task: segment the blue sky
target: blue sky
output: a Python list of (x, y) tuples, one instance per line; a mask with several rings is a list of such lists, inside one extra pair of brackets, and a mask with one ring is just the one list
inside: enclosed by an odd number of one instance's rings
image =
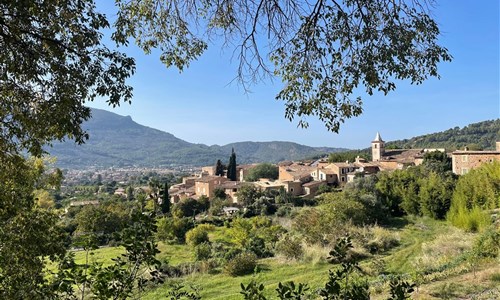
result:
[[(167, 69), (155, 54), (145, 55), (133, 46), (120, 49), (136, 59), (137, 68), (136, 73), (129, 82), (134, 88), (134, 97), (131, 105), (123, 104), (114, 110), (102, 101), (91, 102), (90, 106), (109, 110), (121, 115), (129, 115), (138, 123), (165, 131), (189, 142), (211, 145), (243, 141), (290, 141), (312, 146), (367, 148), (378, 130), (385, 141), (401, 139), (444, 130), (457, 126), (462, 127), (471, 123), (500, 118), (499, 73), (499, 4), (497, 0), (469, 1), (443, 0), (439, 2), (433, 12), (441, 30), (440, 44), (448, 48), (454, 58), (451, 63), (443, 63), (439, 66), (440, 80), (432, 78), (418, 86), (399, 81), (396, 91), (385, 96), (378, 94), (373, 96), (363, 95), (364, 113), (359, 117), (347, 120), (341, 127), (339, 134), (328, 132), (320, 122), (311, 117), (309, 129), (297, 128), (297, 121), (290, 122), (284, 118), (284, 104), (274, 99), (283, 84), (278, 80), (268, 81), (252, 86), (252, 93), (245, 94), (242, 88), (231, 82), (236, 73), (236, 62), (231, 60), (231, 51), (211, 46), (199, 60), (192, 63), (182, 74), (175, 69)], [(108, 8), (97, 6), (104, 11)]]

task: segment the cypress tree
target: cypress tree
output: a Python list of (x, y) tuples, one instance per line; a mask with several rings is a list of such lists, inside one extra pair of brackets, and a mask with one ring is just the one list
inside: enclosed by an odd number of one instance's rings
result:
[(163, 214), (166, 214), (170, 212), (170, 202), (168, 190), (168, 182), (165, 182), (164, 187), (164, 189), (162, 197), (161, 210)]
[(233, 181), (236, 181), (237, 174), (236, 173), (236, 155), (234, 151), (234, 148), (232, 148), (232, 153), (230, 157), (228, 167), (227, 174), (227, 178)]
[(215, 174), (217, 176), (223, 176), (224, 174), (224, 167), (220, 159), (218, 161), (217, 159)]

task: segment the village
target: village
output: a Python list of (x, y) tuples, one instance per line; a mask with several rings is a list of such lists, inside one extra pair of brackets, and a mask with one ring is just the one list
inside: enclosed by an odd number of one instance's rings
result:
[[(263, 192), (283, 189), (294, 197), (301, 197), (305, 199), (311, 199), (315, 197), (320, 186), (324, 185), (339, 188), (359, 177), (365, 177), (384, 171), (402, 170), (410, 166), (417, 166), (422, 164), (425, 153), (437, 151), (445, 153), (445, 148), (425, 149), (385, 149), (385, 142), (378, 131), (371, 145), (372, 161), (357, 157), (353, 162), (329, 162), (325, 159), (310, 161), (293, 162), (289, 161), (277, 164), (279, 177), (274, 181), (267, 178), (261, 178), (253, 183), (245, 180), (249, 171), (259, 164), (240, 165), (236, 167), (236, 180), (232, 181), (225, 176), (216, 176), (216, 166), (207, 166), (202, 168), (200, 173), (182, 179), (182, 183), (171, 186), (169, 190), (170, 203), (177, 203), (183, 199), (204, 197), (213, 198), (216, 190), (223, 190), (226, 195), (234, 204), (238, 204), (238, 192), (241, 187), (247, 185), (252, 185)], [(496, 142), (496, 151), (485, 151), (457, 150), (447, 154), (452, 160), (452, 170), (455, 175), (465, 175), (469, 170), (477, 168), (486, 162), (500, 161), (500, 142)]]

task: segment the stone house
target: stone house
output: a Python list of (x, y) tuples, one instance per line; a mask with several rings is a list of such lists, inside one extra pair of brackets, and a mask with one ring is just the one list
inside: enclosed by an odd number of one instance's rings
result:
[(321, 185), (327, 183), (324, 181), (312, 181), (302, 185), (303, 189), (305, 195), (303, 196), (306, 198), (312, 198), (317, 195), (316, 194), (318, 189)]
[(500, 142), (496, 142), (496, 150), (492, 151), (471, 151), (466, 148), (463, 150), (459, 150), (452, 152), (452, 172), (458, 175), (462, 175), (467, 173), (471, 170), (479, 167), (485, 163), (490, 163), (496, 161), (500, 161)]
[(332, 163), (325, 168), (327, 168), (331, 170), (336, 174), (337, 178), (337, 183), (341, 186), (346, 184), (347, 182), (347, 175), (352, 172), (356, 171), (356, 166), (352, 163), (350, 163), (346, 161), (345, 163), (342, 162)]
[(204, 166), (206, 167), (202, 167), (201, 174), (202, 172), (202, 176), (215, 176), (216, 168), (216, 166)]
[(335, 171), (334, 169), (328, 168), (326, 167), (329, 165), (324, 165), (323, 167), (319, 167), (312, 172), (311, 173), (311, 177), (312, 177), (314, 181), (320, 181), (330, 185), (338, 182), (338, 175)]
[(238, 201), (237, 194), (239, 190), (245, 183), (243, 183), (239, 181), (226, 181), (221, 184), (214, 187), (217, 188), (223, 189), (227, 197), (229, 197), (233, 203), (238, 203)]
[(308, 182), (312, 180), (311, 172), (312, 172), (317, 168), (303, 164), (296, 163), (286, 166), (279, 166), (279, 175), (278, 180), (282, 182), (291, 181), (299, 181), (303, 183)]
[(265, 192), (265, 191), (274, 190), (279, 191), (281, 188), (285, 188), (285, 184), (279, 181), (271, 181), (267, 179), (261, 179), (258, 181), (253, 183), (256, 187)]
[(195, 193), (196, 197), (205, 196), (209, 197), (210, 198), (214, 197), (214, 192), (215, 188), (219, 186), (224, 182), (228, 181), (228, 179), (224, 177), (216, 176), (202, 176), (204, 177), (200, 177), (195, 180)]

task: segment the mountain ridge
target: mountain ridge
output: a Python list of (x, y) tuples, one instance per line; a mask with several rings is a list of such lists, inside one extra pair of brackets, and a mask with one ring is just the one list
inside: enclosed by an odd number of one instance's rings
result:
[(90, 138), (84, 145), (76, 145), (70, 140), (58, 143), (54, 143), (52, 147), (46, 149), (50, 154), (57, 157), (57, 166), (65, 168), (105, 167), (116, 166), (157, 167), (196, 166), (213, 165), (219, 158), (224, 162), (230, 155), (232, 148), (235, 148), (239, 164), (261, 162), (277, 162), (285, 160), (297, 160), (329, 153), (348, 150), (344, 148), (320, 147), (312, 147), (286, 141), (258, 142), (251, 141), (231, 143), (226, 145), (209, 145), (191, 143), (183, 140), (170, 133), (136, 123), (130, 116), (123, 116), (104, 110), (92, 108), (92, 118), (82, 124), (82, 128), (89, 133)]

